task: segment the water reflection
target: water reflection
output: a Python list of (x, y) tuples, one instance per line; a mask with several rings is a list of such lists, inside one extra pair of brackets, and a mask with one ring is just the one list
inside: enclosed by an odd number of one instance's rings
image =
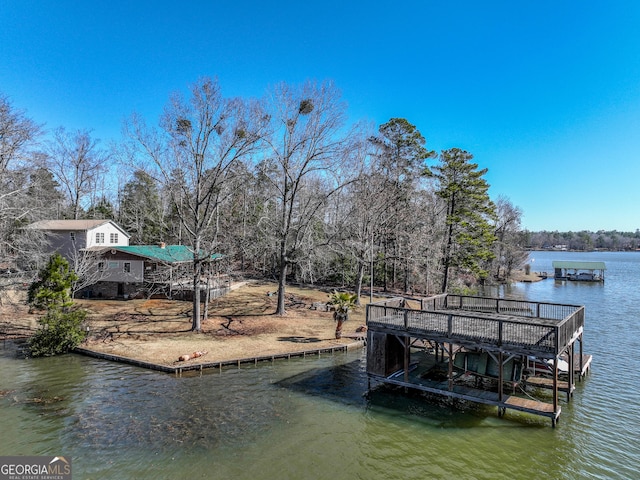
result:
[[(559, 286), (552, 280), (511, 286), (502, 293), (550, 302), (586, 305), (585, 349), (594, 356), (593, 373), (581, 384), (571, 403), (563, 402), (559, 427), (553, 430), (544, 419), (508, 411), (506, 418), (498, 418), (494, 408), (427, 397), (416, 392), (401, 396), (387, 388), (379, 388), (366, 395), (367, 385), (363, 352), (277, 362), (181, 378), (73, 355), (47, 359), (18, 359), (16, 346), (10, 342), (0, 344), (0, 455), (62, 454), (73, 456), (76, 478), (212, 478), (216, 479), (291, 478), (359, 478), (366, 479), (411, 478), (633, 478), (640, 458), (640, 446), (630, 440), (640, 436), (640, 407), (635, 396), (640, 380), (640, 361), (636, 351), (640, 343), (640, 293), (634, 280), (640, 277), (640, 254), (633, 257), (608, 255), (606, 284), (567, 283)], [(540, 255), (536, 256), (537, 265), (547, 261)]]

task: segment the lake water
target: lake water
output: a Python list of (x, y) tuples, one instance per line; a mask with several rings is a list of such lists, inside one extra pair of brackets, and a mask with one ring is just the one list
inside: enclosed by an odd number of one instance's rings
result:
[(606, 283), (557, 282), (552, 279), (507, 288), (503, 295), (586, 306), (585, 351), (594, 356), (591, 374), (580, 384), (570, 404), (563, 401), (559, 425), (553, 430), (548, 419), (508, 411), (505, 418), (498, 418), (493, 407), (428, 402), (418, 394), (406, 397), (379, 390), (368, 395), (363, 351), (291, 360), (180, 378), (133, 367), (72, 355), (46, 359), (19, 359), (13, 342), (0, 345), (0, 455), (55, 455), (72, 456), (74, 479), (413, 479), (417, 478), (520, 479), (597, 479), (638, 478), (640, 461), (640, 403), (637, 396), (640, 385), (640, 253), (602, 253), (532, 252), (532, 270), (551, 272), (551, 260), (606, 261)]

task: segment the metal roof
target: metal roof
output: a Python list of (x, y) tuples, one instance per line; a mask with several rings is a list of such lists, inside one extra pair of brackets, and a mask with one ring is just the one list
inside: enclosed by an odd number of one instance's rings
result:
[[(136, 245), (134, 246), (114, 246), (113, 249), (130, 254), (147, 258), (151, 260), (167, 263), (181, 263), (193, 261), (193, 252), (189, 247), (182, 245), (167, 245), (163, 247), (156, 245)], [(214, 260), (222, 258), (222, 254), (212, 254), (209, 259)]]
[(589, 270), (606, 270), (605, 262), (574, 261), (573, 261), (553, 261), (552, 265), (554, 269), (560, 268), (561, 269), (566, 269)]

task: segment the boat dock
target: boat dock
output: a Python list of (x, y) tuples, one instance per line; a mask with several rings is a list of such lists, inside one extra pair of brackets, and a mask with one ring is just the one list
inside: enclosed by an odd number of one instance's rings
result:
[[(566, 393), (568, 402), (575, 391), (575, 380), (584, 376), (589, 370), (592, 357), (583, 353), (584, 306), (453, 295), (440, 295), (422, 300), (418, 309), (410, 307), (403, 297), (367, 305), (367, 374), (370, 381), (402, 386), (449, 397), (497, 406), (499, 416), (510, 409), (548, 417), (554, 427), (560, 415), (559, 392)], [(552, 401), (537, 400), (526, 394), (526, 387), (551, 389)], [(546, 367), (546, 372), (527, 368), (532, 359)], [(568, 366), (566, 377), (560, 380), (560, 365), (564, 361)]]
[(605, 278), (604, 273), (606, 269), (605, 262), (581, 261), (553, 261), (552, 264), (554, 271), (554, 278), (557, 280), (581, 281), (592, 282), (604, 282)]

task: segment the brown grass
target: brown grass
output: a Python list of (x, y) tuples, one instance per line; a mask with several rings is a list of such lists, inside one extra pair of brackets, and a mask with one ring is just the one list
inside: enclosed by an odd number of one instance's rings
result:
[[(332, 312), (310, 309), (311, 303), (328, 301), (327, 293), (317, 290), (293, 287), (287, 287), (287, 313), (283, 316), (274, 315), (277, 298), (274, 293), (278, 287), (273, 283), (249, 283), (210, 303), (208, 320), (202, 323), (202, 333), (191, 332), (191, 303), (161, 299), (143, 300), (78, 300), (77, 304), (88, 311), (87, 324), (90, 336), (82, 347), (97, 351), (165, 365), (176, 365), (180, 356), (198, 351), (208, 354), (185, 363), (213, 362), (280, 354), (342, 345), (353, 342), (351, 338), (334, 339), (335, 325)], [(28, 313), (25, 305), (14, 302), (9, 307), (5, 301), (0, 315), (0, 337), (8, 338), (32, 333), (37, 325), (37, 316)], [(344, 328), (344, 334), (352, 333), (359, 326), (365, 323), (365, 308), (361, 306), (351, 313), (350, 319)]]

